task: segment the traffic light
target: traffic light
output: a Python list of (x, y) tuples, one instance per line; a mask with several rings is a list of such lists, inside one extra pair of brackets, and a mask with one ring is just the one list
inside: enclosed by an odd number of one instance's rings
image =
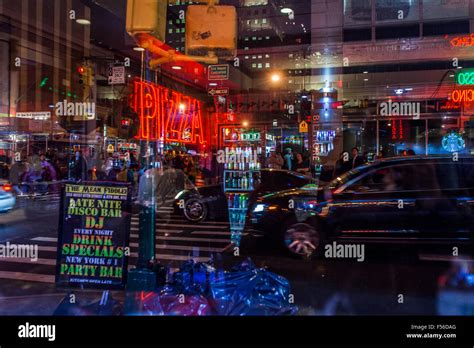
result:
[(127, 3), (126, 29), (130, 36), (134, 36), (138, 34), (144, 33), (152, 35), (162, 42), (165, 42), (166, 28), (167, 21), (166, 20), (167, 16), (168, 0), (128, 0)]
[(87, 66), (81, 65), (77, 67), (77, 72), (79, 76), (79, 80), (78, 81), (80, 85), (88, 86), (92, 86), (94, 83), (94, 72), (92, 68)]
[(77, 67), (77, 71), (79, 79), (78, 81), (80, 85), (83, 85), (85, 82), (85, 78), (86, 68), (83, 66), (81, 65)]
[(128, 119), (123, 119), (122, 118), (121, 123), (122, 128), (128, 128), (130, 125), (130, 120)]
[(186, 18), (186, 38), (185, 42), (186, 48), (186, 55), (197, 56), (207, 56), (213, 53), (222, 59), (232, 59), (236, 56), (237, 38), (237, 12), (235, 6), (213, 5), (189, 5), (187, 9)]

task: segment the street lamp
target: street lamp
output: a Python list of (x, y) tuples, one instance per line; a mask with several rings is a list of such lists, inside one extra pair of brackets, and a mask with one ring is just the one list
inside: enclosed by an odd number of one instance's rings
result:
[(83, 25), (87, 26), (91, 25), (91, 21), (87, 19), (83, 18), (79, 18), (81, 19), (77, 19), (76, 22), (77, 23), (81, 25)]
[(288, 18), (291, 20), (295, 19), (294, 18), (294, 12), (291, 8), (285, 7), (284, 7), (279, 11), (283, 14), (288, 15)]
[(271, 76), (271, 81), (275, 83), (280, 82), (281, 78), (280, 74), (278, 73), (273, 73)]

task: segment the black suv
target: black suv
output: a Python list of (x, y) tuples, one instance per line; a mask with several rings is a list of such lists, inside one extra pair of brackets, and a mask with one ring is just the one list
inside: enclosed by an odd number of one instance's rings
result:
[(320, 253), (324, 242), (335, 241), (345, 242), (416, 243), (441, 243), (452, 242), (473, 244), (474, 240), (474, 157), (449, 157), (405, 157), (383, 160), (356, 168), (330, 182), (328, 186), (315, 189), (295, 189), (283, 191), (260, 198), (250, 209), (249, 218), (252, 233), (276, 238), (290, 254), (307, 257)]

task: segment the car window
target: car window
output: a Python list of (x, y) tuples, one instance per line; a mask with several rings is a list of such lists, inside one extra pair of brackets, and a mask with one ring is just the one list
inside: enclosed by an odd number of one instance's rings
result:
[(362, 173), (361, 171), (357, 169), (350, 170), (352, 171), (347, 172), (342, 175), (337, 177), (332, 181), (330, 183), (328, 186), (329, 189), (332, 190), (338, 189), (351, 180)]
[(397, 190), (401, 188), (400, 178), (398, 177), (398, 173), (389, 167), (387, 168), (381, 168), (364, 175), (346, 188), (344, 191), (347, 192), (370, 192), (389, 191), (393, 191)]
[(361, 176), (358, 180), (348, 186), (344, 191), (347, 192), (376, 192), (399, 191), (409, 191), (426, 190), (439, 189), (440, 185), (438, 177), (438, 173), (434, 164), (428, 164), (404, 165), (398, 165), (385, 167), (372, 171), (366, 175)]
[(273, 175), (273, 187), (277, 189), (282, 189), (296, 187), (300, 187), (305, 185), (308, 183), (308, 179), (289, 173), (285, 172), (275, 172)]

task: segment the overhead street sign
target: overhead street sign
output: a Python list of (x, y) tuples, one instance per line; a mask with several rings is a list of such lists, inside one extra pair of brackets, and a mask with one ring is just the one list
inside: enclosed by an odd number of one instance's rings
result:
[(229, 95), (229, 88), (225, 87), (223, 88), (214, 88), (208, 89), (208, 94), (211, 96), (224, 96)]
[(115, 66), (117, 65), (111, 64), (110, 64), (108, 68), (108, 84), (111, 85), (121, 84), (125, 84), (125, 66), (121, 65)]
[(229, 65), (227, 64), (221, 64), (217, 65), (210, 65), (208, 68), (208, 80), (212, 81), (221, 80), (228, 80), (229, 78)]

